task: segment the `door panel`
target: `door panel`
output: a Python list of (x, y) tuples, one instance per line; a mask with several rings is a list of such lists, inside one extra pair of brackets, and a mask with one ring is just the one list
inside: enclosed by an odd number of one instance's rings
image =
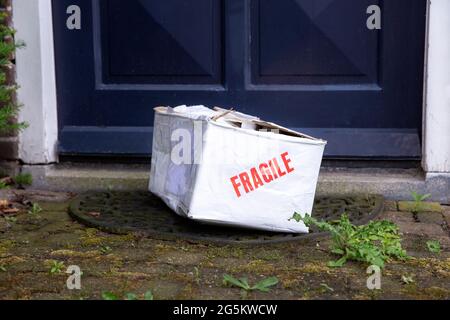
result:
[[(103, 61), (103, 83), (141, 83), (164, 84), (180, 83), (184, 84), (203, 83), (221, 83), (221, 14), (220, 1), (196, 0), (195, 4), (182, 0), (160, 1), (127, 1), (126, 5), (120, 0), (110, 0), (100, 2), (100, 19), (102, 26), (98, 33), (100, 37), (98, 44), (103, 39), (101, 50)], [(127, 23), (116, 23), (120, 21), (126, 21)]]
[[(160, 105), (201, 104), (234, 108), (328, 140), (325, 156), (341, 158), (420, 158), (420, 145), (425, 17), (425, 0), (398, 0), (394, 1), (356, 0), (200, 0), (193, 1), (165, 0), (53, 0), (60, 133), (60, 152), (64, 154), (117, 154), (146, 156), (150, 155), (153, 117), (153, 107)], [(65, 29), (67, 6), (78, 4), (82, 11), (82, 30)], [(382, 8), (382, 30), (369, 30), (366, 26), (367, 6), (377, 4)]]
[(250, 20), (252, 25), (252, 66), (254, 83), (270, 83), (315, 84), (362, 83), (369, 84), (376, 83), (378, 75), (378, 32), (368, 32), (364, 28), (367, 16), (362, 14), (357, 15), (352, 19), (348, 19), (349, 12), (364, 12), (369, 5), (378, 3), (372, 0), (350, 1), (341, 0), (337, 1), (302, 1), (298, 0), (288, 1), (270, 1), (258, 0), (252, 2), (252, 12)]

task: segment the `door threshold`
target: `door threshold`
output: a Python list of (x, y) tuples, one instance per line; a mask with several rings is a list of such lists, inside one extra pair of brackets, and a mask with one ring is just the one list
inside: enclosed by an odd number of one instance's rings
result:
[[(413, 168), (406, 169), (402, 168), (352, 168), (322, 167), (319, 178), (317, 189), (317, 195), (340, 194), (379, 194), (388, 199), (399, 200), (411, 199), (411, 192), (414, 191), (423, 194), (430, 193), (433, 200), (443, 203), (450, 203), (450, 174), (425, 174), (421, 169)], [(148, 190), (150, 164), (66, 163), (51, 165), (24, 165), (21, 171), (33, 174), (33, 188), (60, 191), (82, 192), (92, 190)]]

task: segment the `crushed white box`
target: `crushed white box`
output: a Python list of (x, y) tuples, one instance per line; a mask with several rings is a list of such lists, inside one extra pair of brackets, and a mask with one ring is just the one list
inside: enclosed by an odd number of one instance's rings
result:
[(302, 215), (311, 214), (321, 162), (326, 142), (243, 113), (217, 108), (213, 110), (202, 106), (180, 106), (175, 108), (165, 107), (155, 107), (152, 157), (149, 190), (160, 198), (179, 215), (201, 222), (281, 232), (300, 233), (307, 233), (308, 229), (304, 224), (289, 220), (295, 212)]

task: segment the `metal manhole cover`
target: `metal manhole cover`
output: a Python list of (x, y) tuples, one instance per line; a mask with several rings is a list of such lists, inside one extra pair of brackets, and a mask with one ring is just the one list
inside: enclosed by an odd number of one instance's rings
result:
[[(180, 239), (198, 241), (204, 241), (229, 244), (234, 243), (248, 244), (255, 243), (270, 243), (308, 239), (326, 234), (313, 229), (310, 234), (288, 234), (206, 225), (178, 216), (172, 211), (158, 198), (147, 192), (103, 192), (89, 193), (79, 196), (72, 201), (69, 210), (72, 217), (85, 225), (99, 229), (105, 232), (117, 234), (126, 234), (135, 232), (145, 236), (161, 239)], [(356, 196), (316, 197), (312, 215), (317, 218), (329, 221), (339, 219), (342, 213), (346, 212), (353, 224), (363, 224), (377, 217), (383, 211), (383, 197), (374, 195), (354, 195)]]

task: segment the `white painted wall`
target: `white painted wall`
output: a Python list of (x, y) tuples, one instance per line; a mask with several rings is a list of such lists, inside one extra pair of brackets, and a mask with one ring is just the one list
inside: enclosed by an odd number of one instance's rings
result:
[(13, 20), (14, 26), (17, 31), (16, 39), (25, 41), (26, 47), (17, 51), (16, 55), (17, 81), (20, 87), (18, 91), (18, 100), (23, 106), (19, 116), (20, 121), (26, 121), (30, 126), (19, 135), (19, 158), (28, 164), (45, 164), (57, 161), (56, 145), (58, 136), (57, 127), (57, 109), (56, 96), (53, 36), (51, 0), (13, 0)]
[(433, 173), (440, 173), (445, 172), (450, 173), (450, 0), (430, 0), (429, 12), (428, 39), (428, 56), (426, 72), (426, 88), (424, 122), (424, 152), (423, 165), (426, 172)]

